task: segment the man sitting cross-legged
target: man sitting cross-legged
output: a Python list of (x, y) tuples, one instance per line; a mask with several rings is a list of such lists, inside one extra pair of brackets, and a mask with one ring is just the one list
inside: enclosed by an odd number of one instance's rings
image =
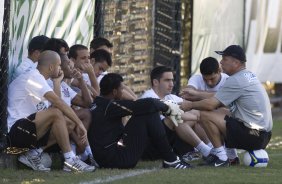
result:
[[(46, 79), (59, 77), (61, 61), (59, 55), (52, 51), (45, 51), (41, 53), (38, 63), (37, 69), (31, 71), (18, 77), (9, 85), (8, 94), (8, 123), (9, 135), (11, 142), (11, 146), (16, 147), (31, 148), (28, 152), (19, 156), (19, 161), (35, 170), (44, 171), (49, 171), (50, 169), (43, 166), (40, 161), (40, 157), (42, 152), (42, 148), (46, 148), (56, 143), (59, 145), (64, 155), (65, 160), (64, 165), (72, 170), (79, 171), (92, 171), (96, 168), (88, 165), (83, 162), (72, 152), (69, 140), (69, 132), (75, 130), (82, 142), (87, 142), (87, 133), (85, 128), (81, 121), (70, 107), (61, 99), (53, 91), (47, 83)], [(68, 124), (67, 124), (65, 116), (73, 122)], [(48, 108), (49, 104), (53, 105)]]

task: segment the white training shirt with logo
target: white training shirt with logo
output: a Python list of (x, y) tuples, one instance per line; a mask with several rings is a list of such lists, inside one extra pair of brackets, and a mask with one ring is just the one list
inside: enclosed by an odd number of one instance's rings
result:
[(7, 121), (8, 125), (8, 132), (12, 125), (18, 120), (29, 116), (34, 113), (48, 108), (50, 104), (44, 97), (45, 94), (50, 91), (53, 91), (51, 87), (50, 87), (45, 79), (39, 72), (37, 69), (31, 71), (21, 75), (14, 80), (8, 87), (8, 105), (7, 109), (8, 113), (8, 117)]

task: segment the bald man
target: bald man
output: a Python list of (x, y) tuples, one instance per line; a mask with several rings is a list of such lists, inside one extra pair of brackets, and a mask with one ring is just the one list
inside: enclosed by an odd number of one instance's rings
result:
[[(64, 77), (60, 70), (61, 61), (59, 55), (53, 51), (45, 51), (41, 53), (37, 68), (25, 74), (21, 75), (10, 84), (8, 90), (8, 120), (7, 118), (9, 135), (11, 142), (11, 146), (30, 149), (28, 152), (19, 156), (18, 160), (22, 163), (30, 167), (34, 170), (41, 171), (48, 171), (51, 169), (46, 167), (42, 164), (40, 159), (44, 148), (46, 148), (56, 143), (60, 146), (65, 158), (64, 166), (71, 170), (80, 171), (93, 171), (95, 168), (84, 163), (72, 152), (69, 140), (69, 133), (74, 127), (82, 142), (87, 141), (87, 133), (81, 121), (74, 112), (61, 98), (56, 95), (47, 83), (46, 79), (53, 78), (57, 78)], [(67, 124), (66, 119), (70, 119), (73, 124)]]

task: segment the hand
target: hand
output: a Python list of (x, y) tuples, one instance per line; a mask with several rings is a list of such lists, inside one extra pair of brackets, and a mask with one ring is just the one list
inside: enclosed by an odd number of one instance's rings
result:
[(73, 69), (73, 70), (72, 74), (73, 78), (80, 79), (82, 79), (82, 75), (80, 71), (77, 69)]
[(197, 95), (197, 91), (195, 89), (191, 88), (185, 88), (180, 92), (179, 96), (185, 99), (189, 99), (189, 97)]
[(76, 127), (75, 132), (76, 130), (76, 133), (80, 138), (82, 144), (85, 144), (87, 141), (87, 132), (83, 124), (81, 123), (79, 123)]
[(94, 69), (91, 63), (85, 63), (81, 64), (82, 67), (84, 72), (88, 73), (86, 74), (94, 73)]
[(184, 102), (180, 103), (180, 108), (185, 111), (188, 111), (192, 109), (192, 102), (190, 101), (185, 101), (187, 100), (183, 101)]
[(170, 108), (163, 114), (169, 117), (171, 119), (175, 126), (178, 126), (178, 123), (183, 123), (183, 121), (181, 117), (181, 116), (184, 112), (185, 111), (181, 110), (178, 104), (170, 100), (165, 100), (167, 101), (162, 101)]
[(64, 74), (62, 70), (60, 70), (57, 77), (52, 78), (50, 79), (54, 82), (52, 83), (59, 83), (60, 84), (64, 77)]

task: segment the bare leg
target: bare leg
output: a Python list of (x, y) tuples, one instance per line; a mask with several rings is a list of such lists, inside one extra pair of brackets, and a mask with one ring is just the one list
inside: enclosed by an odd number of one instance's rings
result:
[(222, 136), (226, 136), (226, 123), (224, 119), (225, 115), (226, 115), (226, 111), (222, 110), (217, 110), (215, 111), (201, 111), (200, 121), (202, 126), (204, 129), (210, 140), (214, 146), (215, 148), (219, 147), (223, 145), (222, 138)]
[(180, 126), (176, 127), (175, 126), (175, 130), (178, 136), (183, 140), (189, 144), (195, 147), (202, 141), (200, 139), (191, 127), (196, 123), (192, 121), (187, 121), (184, 123), (178, 125)]
[(49, 129), (51, 126), (51, 130), (52, 134), (50, 134), (50, 139), (52, 139), (52, 135), (55, 138), (56, 142), (57, 142), (64, 153), (67, 152), (71, 151), (70, 143), (69, 140), (69, 136), (66, 123), (64, 116), (61, 111), (55, 108), (51, 108), (46, 110), (38, 112), (36, 115), (34, 122), (36, 126), (37, 134), (37, 139), (40, 139)]

